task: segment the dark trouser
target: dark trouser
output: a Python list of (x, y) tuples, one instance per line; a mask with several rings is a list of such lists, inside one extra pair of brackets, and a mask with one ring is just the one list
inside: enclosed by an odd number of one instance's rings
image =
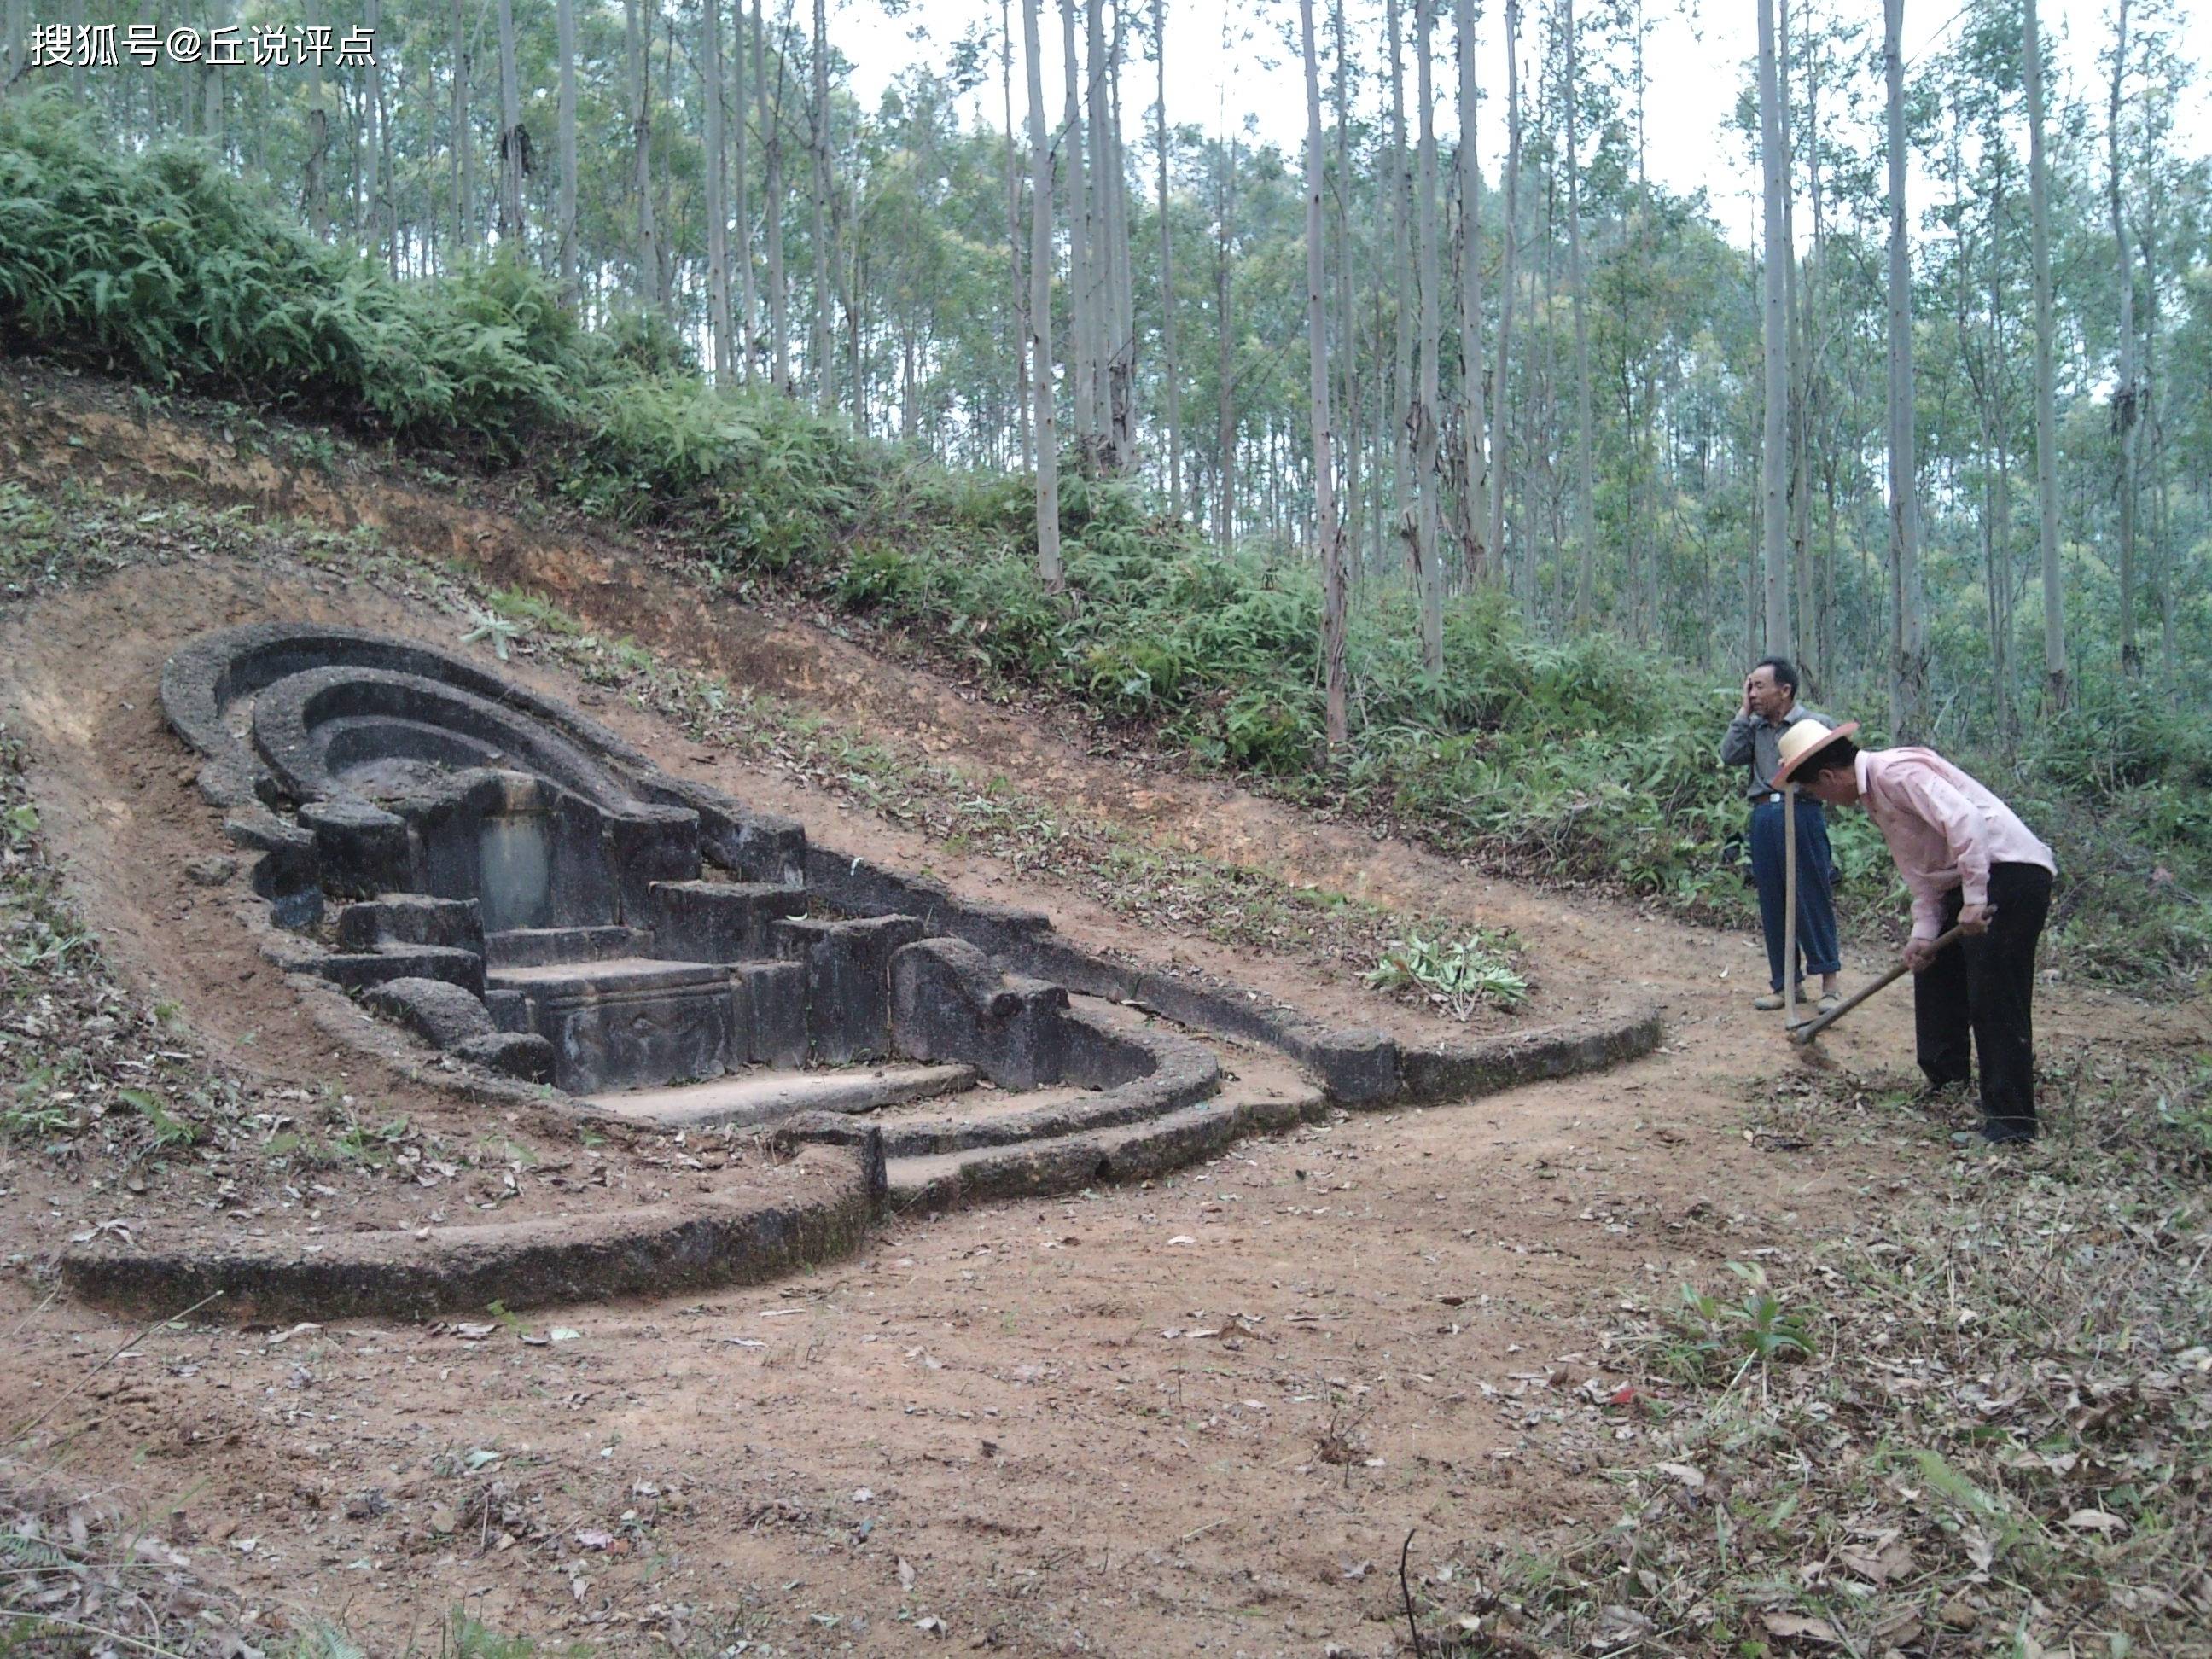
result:
[[(1944, 949), (1914, 981), (1917, 1060), (1932, 1085), (1966, 1084), (1972, 1053), (1978, 1052), (1982, 1105), (1987, 1128), (1999, 1134), (2033, 1134), (2036, 1121), (2031, 1006), (2037, 944), (2048, 914), (2052, 874), (2036, 865), (1999, 862), (1990, 871), (1987, 896), (1993, 911), (1986, 933), (1964, 937)], [(1964, 905), (1962, 890), (1954, 889), (1945, 898), (1942, 927), (1948, 932)]]
[[(1832, 858), (1821, 804), (1802, 795), (1796, 803), (1799, 976), (1839, 972), (1840, 959), (1832, 899)], [(1784, 988), (1784, 955), (1787, 901), (1783, 803), (1765, 800), (1753, 807), (1749, 830), (1751, 856), (1770, 968), (1770, 988), (1778, 992)]]

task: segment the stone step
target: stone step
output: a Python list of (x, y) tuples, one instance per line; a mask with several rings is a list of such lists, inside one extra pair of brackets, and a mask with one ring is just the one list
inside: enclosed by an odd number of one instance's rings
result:
[(729, 969), (726, 965), (618, 957), (603, 960), (498, 968), (487, 975), (492, 994), (518, 994), (527, 1006), (522, 1026), (547, 1038), (554, 1048), (556, 1085), (571, 1094), (587, 1094), (637, 1085), (665, 1086), (685, 1080), (715, 1079), (750, 1058), (750, 1017), (743, 1014)]
[(676, 1128), (754, 1126), (775, 1121), (799, 1111), (826, 1111), (856, 1114), (941, 1097), (975, 1087), (975, 1069), (963, 1065), (907, 1065), (820, 1072), (755, 1071), (682, 1087), (600, 1093), (587, 1097), (587, 1104), (624, 1118)]
[(1144, 1121), (1008, 1145), (994, 1145), (922, 1156), (890, 1158), (887, 1165), (890, 1202), (897, 1209), (946, 1209), (993, 1199), (1066, 1193), (1104, 1182), (1149, 1178), (1212, 1154), (1249, 1133), (1278, 1132), (1320, 1117), (1328, 1108), (1324, 1092), (1286, 1069), (1255, 1067), (1253, 1075), (1235, 1079), (1215, 1097)]
[(699, 881), (655, 883), (653, 891), (655, 908), (653, 938), (655, 952), (684, 959), (728, 963), (776, 958), (780, 944), (772, 929), (775, 921), (805, 914), (809, 898), (805, 888), (773, 884)]
[(534, 968), (644, 957), (651, 945), (650, 936), (640, 930), (617, 926), (515, 929), (484, 935), (484, 948), (488, 964), (494, 971), (512, 968)]

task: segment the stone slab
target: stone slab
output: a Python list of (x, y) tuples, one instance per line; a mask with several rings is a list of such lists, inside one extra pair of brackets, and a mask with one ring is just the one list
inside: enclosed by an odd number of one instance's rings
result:
[(796, 1072), (758, 1071), (686, 1087), (603, 1093), (588, 1097), (588, 1103), (620, 1117), (673, 1127), (757, 1125), (778, 1121), (802, 1110), (855, 1114), (940, 1097), (974, 1087), (976, 1079), (973, 1067), (957, 1065), (878, 1066), (859, 1071)]

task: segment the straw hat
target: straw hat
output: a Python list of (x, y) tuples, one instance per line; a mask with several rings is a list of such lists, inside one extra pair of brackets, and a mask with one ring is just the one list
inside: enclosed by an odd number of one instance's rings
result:
[(1778, 741), (1779, 761), (1772, 781), (1778, 787), (1789, 784), (1808, 757), (1832, 744), (1850, 737), (1860, 729), (1857, 721), (1848, 721), (1832, 729), (1823, 729), (1817, 721), (1809, 719), (1795, 722), (1784, 729)]

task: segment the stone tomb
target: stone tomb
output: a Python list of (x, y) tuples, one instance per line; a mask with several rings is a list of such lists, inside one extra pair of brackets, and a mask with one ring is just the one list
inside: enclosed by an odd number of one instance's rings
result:
[[(804, 1137), (848, 1139), (840, 1116), (991, 1083), (1002, 1091), (1083, 1094), (1137, 1091), (1107, 1114), (1170, 1111), (1214, 1093), (1221, 1075), (1210, 1050), (1073, 1006), (1063, 986), (1007, 972), (981, 947), (879, 903), (858, 915), (810, 888), (803, 828), (663, 773), (611, 732), (463, 657), (413, 641), (340, 628), (260, 624), (201, 637), (167, 665), (161, 696), (171, 724), (204, 757), (202, 792), (228, 811), (231, 839), (257, 856), (252, 881), (278, 931), (273, 951), (286, 967), (332, 981), (433, 1047), (477, 1066), (584, 1097), (596, 1107), (673, 1125), (787, 1120)], [(1043, 919), (1016, 917), (1010, 936), (1033, 937)]]

